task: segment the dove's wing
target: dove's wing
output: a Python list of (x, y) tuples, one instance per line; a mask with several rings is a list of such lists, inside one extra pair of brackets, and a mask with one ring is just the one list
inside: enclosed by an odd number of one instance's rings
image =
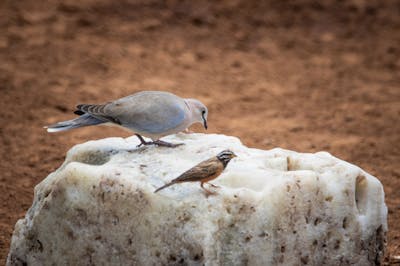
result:
[(137, 93), (103, 105), (78, 105), (78, 109), (99, 119), (106, 120), (131, 129), (138, 132), (147, 132), (153, 134), (163, 133), (178, 127), (187, 119), (189, 110), (183, 99), (175, 95), (165, 92), (147, 91), (145, 92)]

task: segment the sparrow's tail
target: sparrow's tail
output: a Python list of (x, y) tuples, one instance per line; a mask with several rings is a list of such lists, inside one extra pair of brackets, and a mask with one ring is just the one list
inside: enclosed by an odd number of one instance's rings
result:
[(165, 185), (155, 190), (154, 193), (156, 193), (161, 190), (166, 188), (177, 183), (178, 182), (172, 182), (165, 184)]
[(47, 129), (47, 132), (52, 132), (50, 133), (64, 131), (76, 128), (94, 125), (105, 123), (105, 121), (100, 120), (88, 114), (84, 114), (79, 117), (72, 120), (65, 121), (56, 123), (45, 127), (43, 127)]

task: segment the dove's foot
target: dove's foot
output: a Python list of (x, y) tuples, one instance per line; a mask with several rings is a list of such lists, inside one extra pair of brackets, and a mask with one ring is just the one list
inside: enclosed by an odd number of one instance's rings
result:
[(157, 141), (153, 141), (152, 143), (159, 146), (170, 147), (175, 147), (180, 146), (185, 144), (182, 143), (175, 144), (167, 142), (160, 140), (155, 140)]
[(183, 143), (175, 144), (167, 142), (160, 140), (153, 141), (149, 142), (145, 141), (143, 137), (141, 135), (137, 134), (135, 134), (139, 139), (141, 143), (136, 147), (141, 147), (143, 145), (155, 145), (167, 147), (176, 147), (182, 145), (183, 145)]

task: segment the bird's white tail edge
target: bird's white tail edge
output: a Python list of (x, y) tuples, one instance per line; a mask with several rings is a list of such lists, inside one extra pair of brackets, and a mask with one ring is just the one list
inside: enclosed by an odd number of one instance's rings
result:
[(48, 131), (46, 132), (53, 133), (59, 132), (61, 131), (65, 131), (70, 129), (74, 127), (72, 127), (68, 126), (55, 128), (45, 126), (44, 128)]
[(59, 122), (48, 126), (43, 127), (47, 129), (47, 132), (52, 133), (63, 131), (65, 131), (76, 128), (83, 127), (105, 123), (105, 121), (103, 121), (91, 116), (89, 114), (85, 114), (75, 119)]

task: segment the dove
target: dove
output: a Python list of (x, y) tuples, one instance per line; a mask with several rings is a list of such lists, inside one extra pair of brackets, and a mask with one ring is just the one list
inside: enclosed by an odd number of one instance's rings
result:
[(221, 174), (228, 164), (230, 160), (237, 156), (232, 151), (228, 150), (224, 150), (217, 155), (207, 160), (203, 161), (198, 164), (163, 186), (155, 190), (154, 193), (155, 193), (170, 186), (178, 183), (189, 182), (200, 182), (201, 188), (205, 190), (209, 194), (214, 194), (208, 190), (204, 186), (205, 182), (206, 183), (214, 187), (218, 187), (208, 182), (216, 178)]
[[(197, 99), (188, 98), (184, 99), (178, 96), (168, 92), (158, 91), (143, 91), (103, 104), (83, 104), (77, 105), (75, 113), (80, 117), (70, 120), (56, 123), (45, 127), (49, 133), (64, 131), (76, 128), (103, 124), (119, 126), (132, 131), (139, 138), (140, 142), (139, 146), (152, 144), (169, 147), (175, 147), (182, 144), (173, 144), (160, 140), (162, 137), (185, 130), (195, 123), (202, 123), (207, 130), (207, 124), (208, 110), (206, 106)], [(153, 141), (145, 141), (143, 136), (151, 139)]]

